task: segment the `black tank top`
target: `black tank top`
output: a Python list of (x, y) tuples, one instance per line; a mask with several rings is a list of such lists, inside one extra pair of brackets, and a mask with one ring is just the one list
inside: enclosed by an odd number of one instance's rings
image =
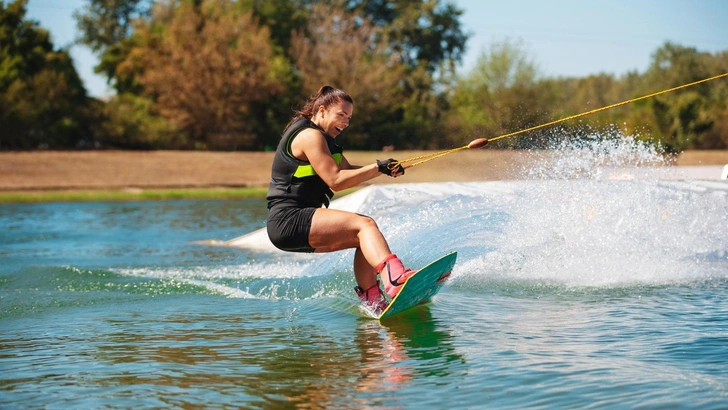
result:
[(293, 139), (302, 131), (309, 128), (313, 128), (319, 131), (325, 138), (329, 149), (337, 165), (341, 164), (343, 151), (342, 147), (336, 144), (333, 138), (307, 118), (303, 118), (293, 122), (284, 132), (276, 151), (272, 166), (272, 175), (267, 196), (269, 209), (279, 203), (289, 203), (293, 202), (300, 207), (320, 207), (324, 204), (327, 208), (334, 193), (318, 175), (309, 162), (299, 160), (292, 155), (291, 146)]

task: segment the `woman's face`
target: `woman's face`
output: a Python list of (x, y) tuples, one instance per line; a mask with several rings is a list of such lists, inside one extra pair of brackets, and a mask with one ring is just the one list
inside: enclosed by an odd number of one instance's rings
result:
[(338, 136), (349, 124), (353, 111), (353, 104), (349, 103), (348, 101), (340, 100), (327, 108), (321, 107), (318, 113), (314, 119), (314, 123), (323, 129), (326, 133), (332, 137)]

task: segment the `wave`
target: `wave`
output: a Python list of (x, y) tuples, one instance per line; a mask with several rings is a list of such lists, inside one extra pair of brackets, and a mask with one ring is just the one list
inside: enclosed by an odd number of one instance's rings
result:
[[(676, 179), (658, 151), (634, 139), (618, 135), (610, 140), (587, 139), (560, 146), (554, 151), (532, 153), (542, 158), (512, 181), (370, 186), (331, 203), (333, 207), (373, 216), (394, 250), (407, 265), (416, 269), (451, 251), (460, 252), (450, 283), (451, 290), (485, 292), (494, 288), (547, 289), (617, 289), (638, 286), (679, 286), (712, 281), (723, 283), (728, 276), (728, 184), (716, 180)], [(11, 287), (148, 295), (195, 293), (237, 298), (300, 300), (320, 299), (353, 300), (352, 251), (320, 255), (282, 253), (271, 246), (263, 229), (244, 236), (224, 243), (228, 246), (244, 248), (250, 255), (246, 263), (209, 264), (202, 266), (136, 266), (102, 269), (27, 267), (20, 273), (2, 280), (15, 282)]]

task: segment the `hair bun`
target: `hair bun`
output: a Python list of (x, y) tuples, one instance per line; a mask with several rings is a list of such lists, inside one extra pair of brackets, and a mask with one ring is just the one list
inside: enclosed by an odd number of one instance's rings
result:
[(317, 94), (319, 96), (327, 94), (335, 90), (335, 88), (329, 85), (323, 85), (319, 90)]

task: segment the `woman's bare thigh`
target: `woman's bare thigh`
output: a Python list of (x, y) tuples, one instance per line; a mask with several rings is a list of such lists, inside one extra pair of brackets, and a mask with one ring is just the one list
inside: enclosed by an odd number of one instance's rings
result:
[(369, 217), (350, 212), (323, 208), (318, 208), (314, 214), (309, 235), (309, 244), (319, 252), (331, 252), (346, 249), (359, 247), (359, 240), (358, 233), (367, 225), (376, 223)]

